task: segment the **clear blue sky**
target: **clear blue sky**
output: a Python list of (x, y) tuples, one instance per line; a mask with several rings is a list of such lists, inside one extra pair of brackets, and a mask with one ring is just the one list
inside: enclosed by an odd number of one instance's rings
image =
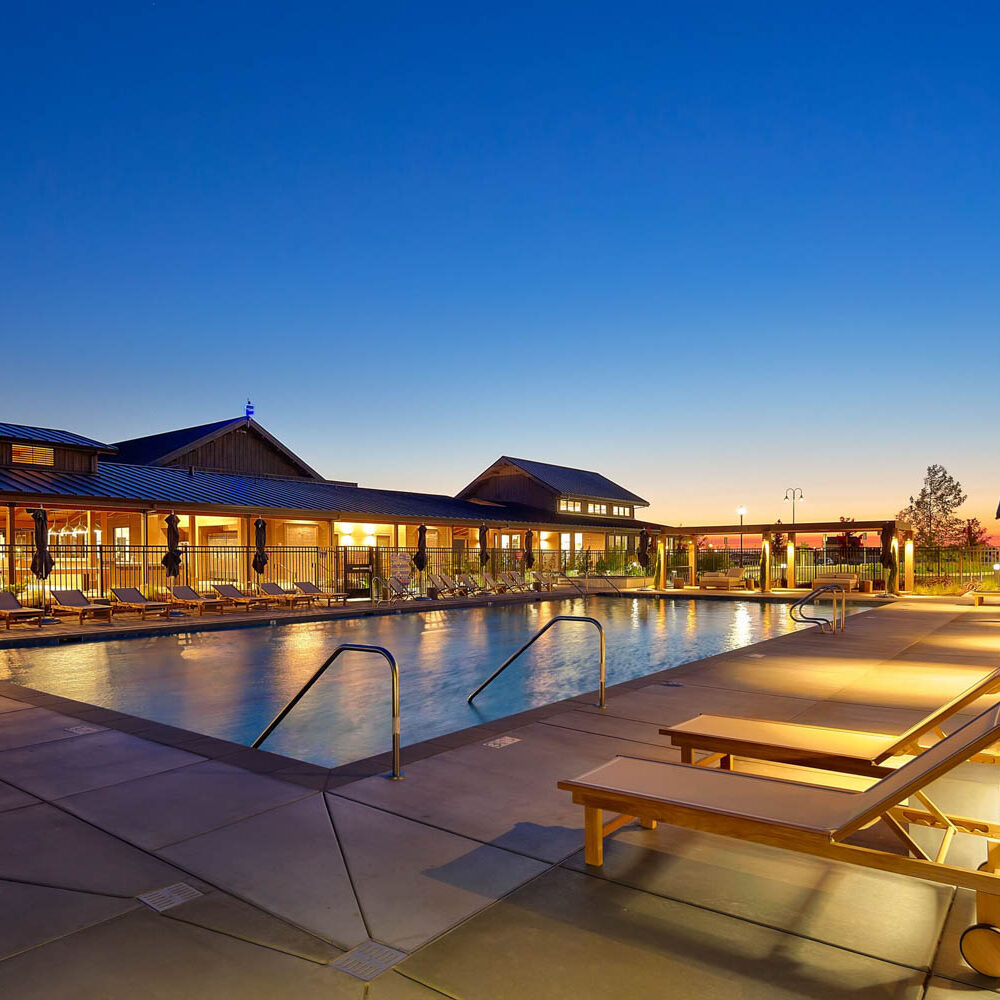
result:
[(0, 84), (5, 94), (0, 168), (0, 331), (3, 343), (0, 418), (65, 427), (110, 440), (236, 415), (250, 393), (262, 423), (327, 475), (385, 486), (454, 492), (501, 453), (600, 469), (654, 501), (653, 514), (674, 524), (726, 520), (741, 501), (754, 519), (781, 516), (784, 487), (802, 485), (815, 518), (893, 514), (917, 488), (926, 464), (942, 461), (971, 492), (970, 512), (994, 522), (1000, 235), (1000, 14), (994, 4), (480, 4), (42, 3), (13, 0), (6, 5)]

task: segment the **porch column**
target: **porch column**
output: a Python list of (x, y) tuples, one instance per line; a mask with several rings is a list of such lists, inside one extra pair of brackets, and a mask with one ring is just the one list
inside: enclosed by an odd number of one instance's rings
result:
[(15, 512), (16, 509), (14, 505), (8, 505), (6, 509), (7, 515), (7, 529), (6, 533), (7, 551), (7, 573), (8, 577), (7, 584), (9, 589), (13, 592), (15, 585), (16, 570), (15, 539), (15, 527), (16, 523)]
[(251, 577), (251, 520), (248, 514), (240, 519), (244, 560), (244, 580), (240, 582), (249, 589)]
[(189, 537), (188, 560), (188, 585), (197, 589), (198, 585), (197, 552), (196, 554), (197, 543), (197, 520), (195, 514), (189, 514), (189, 529), (188, 533)]
[(144, 595), (148, 595), (148, 561), (149, 561), (147, 549), (148, 545), (148, 511), (142, 511), (140, 515), (140, 538), (141, 550), (140, 575), (141, 587)]
[(892, 566), (890, 569), (890, 578), (892, 582), (891, 592), (896, 595), (899, 595), (901, 591), (900, 571), (900, 536), (897, 534), (893, 536), (890, 549), (891, 553)]
[(788, 533), (786, 561), (787, 569), (786, 573), (787, 579), (787, 587), (794, 589), (796, 586), (796, 543), (797, 539), (795, 533)]
[(664, 538), (661, 535), (657, 540), (658, 570), (656, 580), (653, 586), (657, 589), (666, 589), (666, 546)]
[(912, 593), (914, 589), (915, 579), (915, 567), (914, 560), (915, 556), (914, 541), (912, 535), (905, 539), (904, 546), (904, 572), (905, 576), (903, 589), (905, 592)]
[(697, 586), (697, 540), (695, 536), (689, 536), (687, 541), (688, 549), (688, 559), (690, 580), (691, 584)]
[(771, 589), (770, 579), (771, 559), (771, 535), (766, 532), (762, 534), (761, 545), (760, 580), (760, 585), (761, 593), (768, 593)]

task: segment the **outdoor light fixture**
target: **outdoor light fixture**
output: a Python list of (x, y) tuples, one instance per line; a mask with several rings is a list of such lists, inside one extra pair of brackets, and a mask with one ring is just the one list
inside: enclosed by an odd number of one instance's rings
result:
[(796, 487), (786, 489), (784, 497), (785, 502), (791, 500), (792, 506), (792, 524), (795, 524), (796, 515), (795, 510), (796, 500), (804, 503), (804, 494), (801, 488)]
[(743, 567), (743, 519), (747, 512), (744, 506), (740, 505), (737, 511), (740, 518), (740, 566)]
[(365, 535), (371, 536), (375, 534), (375, 525), (367, 524), (363, 526), (363, 531)]

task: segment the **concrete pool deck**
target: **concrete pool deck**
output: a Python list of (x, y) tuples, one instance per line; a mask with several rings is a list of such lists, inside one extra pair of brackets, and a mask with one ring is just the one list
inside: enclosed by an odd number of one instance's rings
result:
[[(899, 732), (998, 663), (1000, 609), (904, 600), (849, 618), (847, 632), (835, 638), (804, 630), (610, 688), (605, 712), (587, 695), (404, 749), (405, 781), (387, 781), (379, 757), (330, 770), (6, 683), (0, 685), (0, 995), (13, 997), (256, 996), (407, 998), (619, 997), (644, 995), (699, 998), (880, 997), (943, 999), (991, 994), (1000, 987), (962, 965), (957, 936), (973, 921), (972, 893), (664, 827), (651, 831), (626, 826), (608, 841), (604, 869), (587, 869), (582, 860), (582, 812), (555, 785), (621, 752), (678, 760), (657, 728), (705, 711)], [(944, 808), (1000, 819), (996, 782), (986, 765), (970, 765), (941, 795)], [(337, 967), (343, 955), (372, 941), (391, 947), (390, 969), (366, 982)], [(200, 894), (158, 913), (136, 897), (179, 882)]]

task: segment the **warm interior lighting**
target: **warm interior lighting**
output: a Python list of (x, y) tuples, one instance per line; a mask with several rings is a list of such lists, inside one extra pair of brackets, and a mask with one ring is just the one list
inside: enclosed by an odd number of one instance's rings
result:
[(372, 547), (376, 545), (376, 540), (373, 535), (369, 535), (364, 538), (363, 543), (364, 546)]
[(371, 524), (367, 524), (363, 526), (363, 533), (366, 535), (374, 535), (376, 530), (376, 526)]
[(341, 528), (341, 532), (348, 535), (352, 534), (354, 530), (354, 525), (351, 523), (342, 523)]

